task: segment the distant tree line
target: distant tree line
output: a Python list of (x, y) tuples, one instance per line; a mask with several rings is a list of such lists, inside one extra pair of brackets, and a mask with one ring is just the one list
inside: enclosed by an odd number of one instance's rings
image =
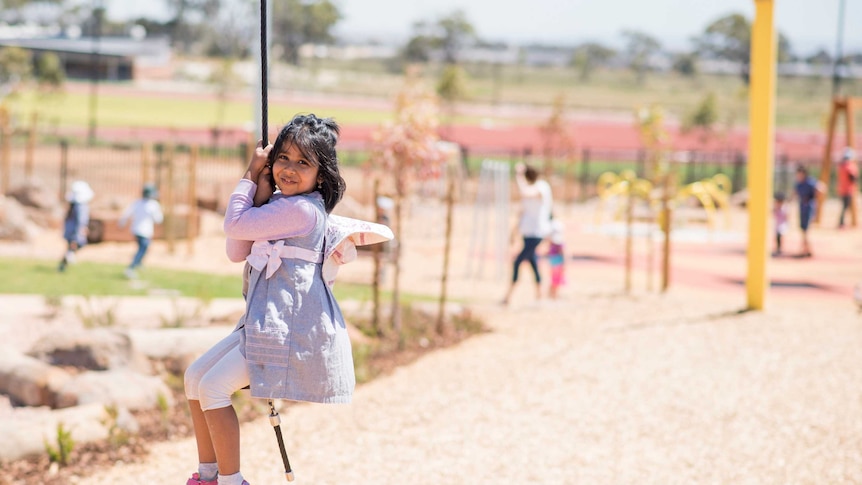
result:
[[(257, 0), (160, 0), (168, 13), (168, 19), (139, 18), (119, 23), (106, 18), (102, 1), (82, 2), (78, 0), (0, 0), (0, 20), (12, 25), (28, 22), (57, 26), (63, 29), (75, 26), (85, 36), (96, 34), (106, 36), (129, 35), (133, 28), (144, 29), (149, 36), (168, 36), (174, 49), (183, 55), (239, 59), (250, 55), (258, 20)], [(680, 52), (669, 52), (655, 36), (639, 30), (624, 30), (617, 48), (596, 41), (574, 46), (552, 48), (568, 54), (568, 65), (581, 81), (588, 81), (598, 67), (628, 67), (639, 84), (645, 82), (650, 72), (661, 66), (685, 76), (696, 76), (704, 61), (728, 61), (737, 67), (739, 76), (748, 82), (751, 21), (742, 14), (732, 13), (714, 20), (692, 39), (690, 49)], [(463, 11), (457, 10), (431, 19), (419, 19), (413, 24), (411, 34), (400, 50), (399, 59), (402, 64), (440, 62), (449, 69), (443, 91), (456, 95), (464, 74), (454, 69), (461, 62), (463, 52), (469, 48), (500, 49), (508, 46), (484, 41)], [(338, 0), (271, 0), (273, 5), (272, 26), (273, 57), (294, 64), (301, 63), (300, 47), (305, 44), (330, 44), (338, 42), (333, 30), (344, 17)], [(834, 61), (828, 51), (821, 49), (807, 56), (795, 56), (788, 37), (779, 32), (779, 61), (797, 60), (815, 65), (828, 65)], [(840, 61), (847, 64), (862, 62), (862, 52), (845, 56)]]

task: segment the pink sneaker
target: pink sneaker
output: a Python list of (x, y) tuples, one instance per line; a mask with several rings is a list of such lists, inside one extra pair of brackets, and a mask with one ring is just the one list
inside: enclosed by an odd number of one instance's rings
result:
[(186, 485), (218, 485), (218, 481), (217, 479), (210, 481), (204, 481), (200, 479), (199, 473), (195, 472), (192, 476), (187, 482)]

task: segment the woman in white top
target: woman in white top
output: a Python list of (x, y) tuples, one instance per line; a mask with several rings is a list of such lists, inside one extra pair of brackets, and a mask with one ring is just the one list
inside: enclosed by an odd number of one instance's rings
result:
[(546, 181), (538, 179), (538, 172), (535, 168), (519, 163), (515, 168), (517, 182), (521, 198), (521, 210), (518, 228), (523, 240), (523, 248), (514, 261), (512, 282), (502, 303), (508, 304), (515, 285), (518, 279), (519, 267), (523, 261), (529, 261), (534, 273), (536, 284), (536, 298), (541, 299), (541, 278), (538, 267), (538, 259), (536, 253), (536, 249), (550, 229), (550, 218), (552, 202), (552, 195), (550, 186)]

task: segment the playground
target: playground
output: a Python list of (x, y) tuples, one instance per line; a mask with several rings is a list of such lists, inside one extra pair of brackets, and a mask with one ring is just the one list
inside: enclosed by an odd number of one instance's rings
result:
[[(623, 238), (615, 222), (593, 223), (595, 206), (577, 204), (563, 208), (571, 256), (568, 266), (569, 282), (558, 301), (533, 302), (531, 292), (521, 288), (508, 310), (497, 304), (506, 286), (497, 275), (492, 252), (482, 275), (467, 273), (472, 206), (456, 208), (449, 294), (468, 303), (492, 330), (452, 348), (436, 352), (358, 388), (353, 405), (331, 409), (308, 405), (293, 406), (283, 412), (287, 444), (297, 477), (302, 483), (516, 483), (607, 483), (728, 482), (854, 483), (862, 480), (862, 420), (857, 388), (862, 379), (858, 349), (862, 341), (858, 312), (851, 298), (859, 243), (830, 228), (813, 232), (821, 252), (813, 260), (774, 259), (770, 304), (764, 312), (746, 312), (743, 279), (745, 268), (744, 211), (733, 209), (730, 226), (712, 234), (702, 223), (677, 232), (669, 292), (647, 291), (644, 240), (636, 240), (632, 292), (624, 293)], [(439, 275), (443, 230), (429, 229), (426, 220), (411, 219), (405, 229), (403, 291), (434, 293)], [(99, 470), (79, 483), (106, 484), (144, 473), (165, 482), (185, 473), (194, 447), (191, 437), (153, 445), (145, 458)], [(265, 415), (242, 426), (245, 477), (258, 482), (281, 480), (279, 456)], [(151, 265), (188, 268), (208, 261), (212, 268), (230, 271), (234, 265), (223, 263), (223, 239), (207, 232), (198, 241), (195, 254), (170, 254), (164, 241), (154, 245)], [(131, 249), (129, 242), (93, 246), (80, 254), (83, 260), (111, 260)], [(57, 253), (63, 249), (59, 241), (45, 247), (2, 246), (5, 257)], [(342, 282), (368, 281), (369, 259), (343, 267)], [(140, 306), (142, 316), (158, 304), (153, 302)], [(837, 205), (829, 203), (825, 215), (832, 219)]]
[[(862, 277), (855, 191), (848, 228), (836, 228), (842, 202), (834, 196), (836, 154), (859, 144), (854, 126), (859, 98), (834, 96), (825, 133), (808, 120), (776, 131), (773, 1), (758, 1), (751, 35), (750, 108), (745, 127), (729, 127), (720, 139), (686, 131), (657, 104), (636, 106), (632, 113), (565, 113), (563, 96), (551, 107), (469, 103), (440, 123), (435, 98), (408, 69), (394, 103), (373, 97), (275, 93), (267, 102), (266, 57), (262, 56), (261, 99), (238, 95), (222, 110), (262, 102), (262, 126), (203, 127), (187, 112), (173, 124), (164, 103), (212, 102), (214, 96), (165, 83), (158, 87), (103, 85), (106, 106), (158, 111), (149, 126), (109, 122), (87, 143), (83, 117), (51, 126), (51, 118), (0, 106), (0, 179), (2, 186), (0, 260), (24, 269), (1, 295), (0, 431), (8, 434), (0, 456), (10, 456), (12, 474), (0, 471), (0, 485), (110, 484), (136, 482), (177, 483), (192, 471), (198, 448), (182, 389), (184, 369), (247, 312), (240, 265), (225, 255), (225, 202), (253, 151), (258, 130), (271, 141), (275, 120), (288, 112), (337, 110), (343, 117), (338, 157), (349, 190), (332, 214), (392, 225), (393, 242), (359, 250), (355, 261), (340, 268), (334, 291), (343, 307), (358, 383), (350, 406), (284, 403), (278, 428), (272, 400), (262, 412), (245, 388), (225, 396), (240, 410), (242, 474), (235, 481), (331, 484), (534, 483), (548, 484), (673, 483), (862, 483)], [(561, 222), (566, 282), (552, 299), (546, 277), (538, 299), (530, 281), (522, 281), (504, 300), (518, 246), (518, 209), (528, 197), (514, 177), (523, 163), (532, 164), (554, 191), (553, 222)], [(135, 242), (117, 219), (145, 183), (157, 189), (165, 213), (139, 276), (111, 270), (135, 251)], [(773, 254), (773, 194), (793, 191), (795, 164), (811, 168), (822, 186), (815, 219), (803, 249), (799, 203), (788, 203), (784, 252)], [(81, 178), (94, 188), (88, 244), (78, 251), (75, 264), (53, 270), (68, 247), (59, 232), (66, 190)], [(94, 339), (86, 345), (126, 345), (107, 352), (129, 362), (80, 364), (83, 343), (64, 356), (61, 339)], [(368, 350), (391, 345), (383, 370), (367, 372)], [(137, 417), (160, 414), (163, 436), (139, 432)], [(85, 101), (86, 86), (73, 83), (67, 97), (55, 115)], [(69, 465), (71, 445), (87, 443), (107, 452), (81, 451)], [(207, 409), (193, 398), (203, 423), (226, 408)], [(431, 323), (419, 333), (409, 320), (421, 312)], [(549, 275), (548, 247), (541, 243), (539, 269)], [(97, 268), (102, 285), (74, 276)], [(266, 2), (260, 2), (263, 45)], [(336, 256), (351, 259), (350, 245)]]

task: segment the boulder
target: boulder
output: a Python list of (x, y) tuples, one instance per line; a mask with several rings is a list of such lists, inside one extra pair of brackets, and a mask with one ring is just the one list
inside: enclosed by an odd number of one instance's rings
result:
[(105, 370), (131, 367), (143, 372), (149, 372), (150, 370), (145, 358), (135, 351), (129, 336), (124, 332), (108, 328), (92, 328), (51, 334), (47, 335), (33, 346), (28, 354), (49, 364), (57, 366), (70, 366), (82, 369), (95, 370)]
[(51, 211), (63, 205), (63, 201), (59, 199), (57, 195), (53, 190), (49, 190), (43, 185), (34, 180), (30, 180), (10, 190), (7, 195), (17, 200), (22, 206), (39, 209), (47, 211)]
[(62, 396), (64, 386), (68, 383), (72, 376), (63, 369), (51, 366), (37, 359), (19, 353), (11, 349), (0, 349), (0, 393), (6, 394), (13, 404), (29, 406), (45, 406), (54, 408), (69, 406), (75, 404)]
[(33, 239), (38, 232), (34, 224), (30, 222), (22, 205), (13, 198), (9, 197), (0, 197), (0, 240), (21, 241), (29, 241)]
[(154, 409), (158, 407), (160, 397), (167, 400), (168, 404), (173, 404), (171, 391), (160, 378), (141, 374), (128, 369), (120, 369), (105, 371), (87, 371), (69, 379), (60, 390), (59, 398), (68, 400), (60, 403), (65, 404), (72, 402), (82, 405), (97, 403), (104, 406), (110, 405), (131, 410)]
[(58, 410), (52, 410), (45, 408), (17, 408), (0, 420), (0, 450), (0, 463), (45, 453), (46, 443), (57, 446), (57, 427), (62, 422), (64, 429), (71, 431), (72, 440), (78, 444), (106, 439), (108, 435), (107, 423), (109, 423), (109, 417), (103, 404), (93, 404)]
[(175, 374), (182, 374), (191, 362), (229, 334), (235, 326), (230, 326), (218, 326), (186, 328), (133, 329), (129, 331), (129, 335), (133, 342), (135, 348), (150, 359), (162, 362), (167, 370)]

